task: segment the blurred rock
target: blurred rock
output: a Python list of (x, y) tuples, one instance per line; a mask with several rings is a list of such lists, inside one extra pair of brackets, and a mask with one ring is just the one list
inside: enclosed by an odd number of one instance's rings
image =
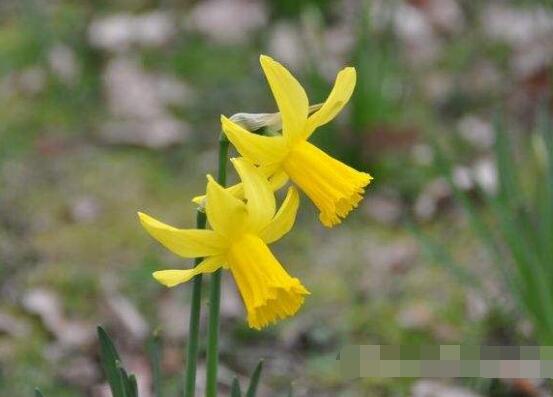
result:
[(69, 359), (70, 360), (59, 365), (58, 376), (65, 382), (83, 388), (87, 388), (95, 384), (102, 375), (96, 364), (91, 358), (80, 356)]
[(489, 122), (487, 122), (478, 117), (470, 115), (467, 115), (460, 119), (457, 125), (460, 135), (468, 142), (478, 148), (486, 149), (492, 146), (494, 142), (494, 133), (492, 127)]
[(114, 121), (104, 123), (100, 132), (100, 136), (104, 142), (111, 144), (118, 144), (140, 146), (152, 149), (162, 149), (182, 143), (189, 132), (189, 126), (173, 119), (161, 119), (157, 120), (151, 120), (149, 125), (139, 121)]
[(149, 334), (149, 327), (145, 319), (132, 302), (124, 296), (114, 291), (107, 290), (105, 299), (108, 308), (113, 314), (119, 325), (121, 325), (124, 330), (125, 334), (133, 340), (139, 342), (144, 341)]
[(272, 29), (270, 35), (268, 47), (269, 49), (268, 53), (291, 68), (294, 69), (299, 69), (304, 65), (306, 56), (301, 38), (300, 30), (297, 25), (289, 21), (276, 23)]
[(326, 75), (329, 79), (329, 81), (334, 81), (336, 75), (336, 71), (342, 69), (350, 60), (349, 58), (354, 46), (356, 43), (355, 39), (356, 34), (350, 24), (343, 23), (341, 24), (337, 24), (330, 27), (324, 28), (323, 32), (324, 54), (326, 70)]
[(453, 82), (452, 77), (448, 74), (444, 72), (437, 71), (433, 71), (423, 76), (422, 84), (422, 89), (424, 93), (431, 101), (439, 104), (444, 103), (451, 94), (453, 87)]
[(64, 317), (62, 305), (58, 295), (52, 291), (44, 289), (32, 289), (25, 293), (22, 299), (22, 306), (29, 312), (40, 317), (43, 324), (48, 331), (53, 334), (62, 347), (67, 348), (81, 347), (90, 345), (95, 339), (94, 329), (91, 325), (73, 320), (69, 320)]
[(419, 220), (426, 221), (431, 219), (436, 214), (438, 210), (448, 202), (451, 197), (451, 188), (446, 180), (442, 178), (438, 178), (425, 186), (416, 201), (414, 207), (414, 213)]
[(452, 173), (452, 181), (455, 186), (459, 189), (465, 191), (471, 190), (474, 186), (474, 182), (472, 176), (471, 169), (467, 167), (461, 166), (455, 166)]
[(153, 80), (153, 84), (155, 87), (155, 91), (160, 101), (165, 105), (170, 105), (179, 107), (189, 105), (193, 103), (196, 96), (195, 92), (187, 85), (175, 77), (160, 75)]
[(504, 78), (500, 73), (501, 73), (495, 64), (488, 60), (483, 60), (478, 62), (472, 67), (464, 81), (466, 84), (465, 89), (473, 95), (488, 95), (499, 92), (506, 87), (502, 86)]
[(48, 54), (48, 60), (50, 68), (55, 76), (56, 76), (63, 82), (69, 85), (75, 83), (79, 74), (79, 70), (76, 56), (71, 48), (63, 44), (58, 44), (51, 48)]
[(221, 314), (223, 318), (234, 320), (242, 318), (245, 316), (243, 304), (240, 296), (234, 283), (230, 282), (225, 282), (222, 286)]
[(106, 382), (102, 384), (98, 384), (91, 388), (91, 393), (92, 397), (112, 397), (111, 391), (109, 386)]
[(17, 85), (20, 90), (25, 94), (31, 95), (35, 95), (41, 92), (45, 87), (47, 75), (43, 68), (36, 66), (22, 70), (19, 74), (17, 80)]
[(152, 397), (152, 378), (151, 369), (150, 365), (145, 357), (137, 355), (133, 355), (124, 359), (124, 363), (128, 371), (136, 375), (137, 381), (138, 391), (138, 395), (142, 397)]
[(441, 342), (448, 342), (455, 343), (462, 339), (463, 335), (461, 331), (458, 327), (453, 326), (449, 324), (440, 323), (436, 323), (432, 325), (432, 333), (437, 340)]
[(489, 307), (485, 298), (481, 295), (473, 291), (466, 294), (466, 299), (465, 303), (466, 307), (467, 318), (474, 322), (483, 320), (487, 315), (489, 311)]
[(337, 340), (336, 329), (327, 327), (326, 322), (315, 319), (313, 316), (297, 318), (292, 322), (288, 324), (283, 329), (279, 337), (287, 350), (298, 352), (298, 351), (319, 350), (328, 348), (334, 344)]
[(124, 51), (135, 45), (150, 47), (162, 46), (171, 40), (176, 33), (176, 27), (172, 17), (168, 14), (158, 11), (135, 16), (131, 14), (115, 14), (100, 18), (92, 21), (89, 27), (88, 32), (89, 41), (92, 46), (111, 51)]
[(0, 334), (6, 334), (12, 337), (19, 338), (23, 338), (29, 335), (30, 331), (29, 325), (25, 322), (9, 314), (4, 312), (0, 312)]
[(490, 2), (485, 8), (481, 15), (481, 22), (486, 34), (492, 39), (504, 42), (518, 48), (522, 48), (538, 41), (546, 41), (551, 43), (550, 39), (553, 32), (553, 12), (543, 7), (538, 6), (534, 7), (515, 7), (511, 6), (507, 3), (495, 2)]
[(458, 386), (450, 385), (438, 381), (422, 379), (417, 381), (416, 381), (412, 388), (412, 397), (478, 397), (480, 396), (467, 389)]
[(441, 49), (441, 45), (440, 41), (436, 36), (429, 21), (421, 10), (408, 4), (403, 4), (395, 8), (394, 21), (394, 27), (405, 48), (406, 53), (412, 63), (416, 65), (428, 64), (437, 59)]
[(431, 165), (434, 159), (434, 154), (433, 150), (430, 146), (426, 144), (419, 143), (414, 145), (413, 144), (411, 151), (411, 155), (415, 163), (422, 166), (426, 166)]
[(463, 29), (465, 24), (463, 13), (456, 0), (427, 0), (425, 3), (424, 8), (428, 16), (431, 23), (440, 30), (452, 34), (460, 33)]
[(101, 211), (100, 204), (92, 197), (85, 196), (77, 198), (70, 203), (70, 214), (71, 218), (74, 222), (81, 223), (89, 223), (94, 221), (99, 215)]
[(403, 214), (403, 204), (399, 196), (393, 192), (382, 192), (380, 193), (375, 193), (366, 197), (362, 204), (363, 212), (376, 221), (386, 225), (391, 225), (399, 222)]
[(189, 328), (186, 316), (190, 309), (189, 305), (182, 302), (183, 298), (181, 294), (178, 293), (178, 291), (170, 290), (162, 296), (161, 300), (158, 305), (159, 309), (159, 315), (161, 332), (164, 338), (167, 338), (173, 341), (183, 341), (188, 335)]
[(495, 162), (491, 159), (486, 158), (480, 160), (475, 163), (473, 167), (473, 171), (474, 179), (483, 190), (487, 193), (494, 196), (497, 192), (498, 186), (498, 179), (497, 170)]
[(543, 7), (512, 7), (506, 4), (494, 3), (488, 5), (482, 14), (482, 24), (487, 35), (491, 38), (511, 45), (515, 51), (512, 60), (512, 69), (519, 79), (527, 78), (541, 71), (553, 62), (553, 42), (551, 38), (553, 34), (553, 12)]
[(164, 106), (167, 105), (160, 96), (158, 92), (158, 84), (155, 76), (143, 70), (136, 61), (125, 57), (118, 57), (109, 62), (103, 76), (104, 89), (107, 97), (108, 105), (109, 109), (115, 116), (123, 118), (135, 118), (146, 120), (164, 117), (166, 113)]
[(373, 269), (384, 270), (387, 274), (382, 277), (385, 277), (390, 274), (398, 274), (405, 273), (413, 264), (418, 253), (418, 245), (413, 241), (403, 241), (399, 240), (399, 241), (382, 246), (375, 250), (374, 248), (368, 249), (366, 254), (367, 258), (373, 265)]
[(131, 59), (119, 57), (109, 63), (104, 74), (104, 89), (107, 96), (108, 106), (115, 119), (104, 123), (100, 132), (102, 139), (111, 144), (127, 144), (143, 146), (156, 149), (164, 148), (183, 142), (189, 131), (188, 125), (176, 119), (166, 110), (166, 106), (188, 101), (191, 93), (185, 85), (170, 77), (153, 75), (144, 71)]
[(421, 330), (426, 329), (431, 326), (434, 320), (434, 316), (432, 312), (428, 306), (424, 303), (420, 302), (416, 302), (411, 304), (400, 311), (397, 316), (397, 321), (399, 326), (405, 329), (414, 329)]
[(268, 19), (268, 11), (263, 1), (237, 0), (205, 0), (207, 1), (197, 2), (193, 8), (185, 21), (185, 25), (188, 29), (199, 32), (215, 42), (222, 44), (240, 44), (248, 41), (252, 32), (266, 26)]

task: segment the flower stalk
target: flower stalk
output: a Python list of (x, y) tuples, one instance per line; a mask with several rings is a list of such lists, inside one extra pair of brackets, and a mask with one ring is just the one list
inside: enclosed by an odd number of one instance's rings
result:
[[(218, 353), (218, 349), (220, 310), (220, 301), (222, 273), (221, 268), (212, 274), (210, 284), (209, 307), (208, 337), (207, 352), (206, 396), (207, 397), (217, 397), (217, 392)], [(226, 184), (226, 169), (228, 154), (229, 142), (224, 134), (221, 133), (219, 139), (218, 172), (217, 181), (223, 188)]]
[[(202, 284), (202, 276), (201, 274), (194, 277), (193, 282), (192, 296), (190, 309), (189, 326), (189, 334), (186, 357), (185, 383), (184, 386), (184, 397), (194, 397), (196, 385), (196, 370), (197, 364), (200, 318), (201, 306)], [(197, 209), (196, 222), (197, 229), (205, 229), (206, 225), (206, 213)], [(195, 258), (195, 266), (201, 263), (202, 258)]]

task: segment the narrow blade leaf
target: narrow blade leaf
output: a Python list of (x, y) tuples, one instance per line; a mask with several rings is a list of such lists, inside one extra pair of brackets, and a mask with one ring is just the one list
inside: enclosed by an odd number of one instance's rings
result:
[(263, 360), (261, 360), (257, 365), (254, 371), (250, 380), (250, 383), (246, 393), (246, 397), (255, 397), (256, 395), (262, 369), (263, 365)]
[(97, 329), (98, 336), (100, 343), (100, 349), (101, 363), (108, 381), (113, 397), (126, 397), (124, 393), (124, 386), (119, 369), (120, 358), (109, 336), (103, 328), (99, 326)]
[(231, 393), (231, 397), (242, 397), (242, 394), (239, 382), (237, 378), (234, 378), (232, 384)]

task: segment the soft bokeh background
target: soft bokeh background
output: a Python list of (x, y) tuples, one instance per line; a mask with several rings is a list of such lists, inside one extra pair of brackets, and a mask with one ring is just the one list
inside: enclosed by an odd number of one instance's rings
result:
[[(0, 5), (0, 390), (1, 396), (28, 396), (35, 385), (51, 396), (108, 396), (98, 362), (95, 325), (104, 324), (123, 353), (126, 365), (139, 376), (144, 396), (148, 396), (150, 376), (144, 345), (153, 330), (159, 328), (164, 341), (163, 362), (167, 395), (175, 395), (181, 379), (190, 286), (166, 290), (151, 279), (152, 270), (190, 265), (163, 249), (146, 234), (137, 222), (136, 210), (143, 210), (174, 225), (192, 226), (195, 215), (190, 198), (203, 190), (205, 173), (215, 171), (219, 114), (275, 111), (275, 105), (258, 64), (259, 53), (269, 54), (288, 66), (304, 85), (313, 104), (326, 98), (337, 70), (348, 64), (358, 69), (358, 86), (349, 106), (335, 122), (318, 130), (313, 139), (333, 155), (375, 176), (360, 207), (341, 226), (329, 231), (318, 223), (315, 210), (305, 197), (295, 230), (274, 247), (284, 265), (313, 292), (298, 316), (258, 333), (246, 328), (243, 309), (231, 278), (225, 275), (222, 313), (221, 392), (226, 396), (233, 374), (248, 375), (259, 358), (266, 358), (261, 396), (284, 396), (292, 383), (296, 396), (411, 396), (536, 395), (548, 392), (541, 382), (458, 381), (371, 379), (345, 383), (335, 371), (335, 356), (343, 344), (487, 343), (491, 344), (536, 343), (531, 325), (521, 313), (513, 314), (511, 297), (503, 291), (488, 257), (435, 162), (435, 141), (447, 141), (456, 151), (453, 182), (480, 206), (476, 187), (493, 194), (497, 186), (497, 173), (492, 152), (494, 115), (499, 114), (520, 147), (528, 147), (535, 115), (551, 89), (553, 50), (553, 12), (545, 2), (448, 0), (364, 1), (357, 0), (281, 1), (218, 0), (196, 1), (152, 0), (76, 1), (3, 0)], [(481, 276), (482, 288), (466, 282), (445, 266), (452, 259)], [(448, 255), (444, 260), (420, 240), (427, 238)]]

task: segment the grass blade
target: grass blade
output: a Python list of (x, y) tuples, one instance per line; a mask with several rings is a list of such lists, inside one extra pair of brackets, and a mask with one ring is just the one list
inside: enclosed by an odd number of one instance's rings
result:
[(44, 397), (44, 396), (40, 390), (39, 388), (35, 388), (35, 397)]
[(127, 397), (138, 397), (138, 389), (136, 377), (133, 373), (128, 377), (127, 382)]
[(413, 223), (409, 222), (407, 225), (408, 230), (412, 233), (417, 240), (425, 255), (459, 279), (464, 285), (469, 285), (478, 289), (482, 287), (479, 279), (469, 270), (463, 267), (453, 259), (451, 255), (443, 246), (432, 240)]
[(114, 345), (109, 336), (103, 328), (99, 326), (97, 329), (98, 336), (100, 343), (100, 351), (101, 363), (108, 381), (113, 397), (128, 397), (124, 394), (125, 392), (124, 385), (119, 368), (120, 366), (120, 358)]
[(155, 330), (148, 344), (148, 349), (152, 374), (152, 378), (154, 393), (154, 397), (163, 397), (162, 383), (161, 374), (161, 338), (158, 330)]
[(257, 365), (252, 375), (248, 389), (246, 393), (246, 397), (255, 397), (256, 395), (262, 369), (263, 365), (263, 360), (261, 360)]
[(239, 382), (237, 378), (234, 378), (232, 383), (231, 392), (231, 397), (241, 397), (242, 395)]

